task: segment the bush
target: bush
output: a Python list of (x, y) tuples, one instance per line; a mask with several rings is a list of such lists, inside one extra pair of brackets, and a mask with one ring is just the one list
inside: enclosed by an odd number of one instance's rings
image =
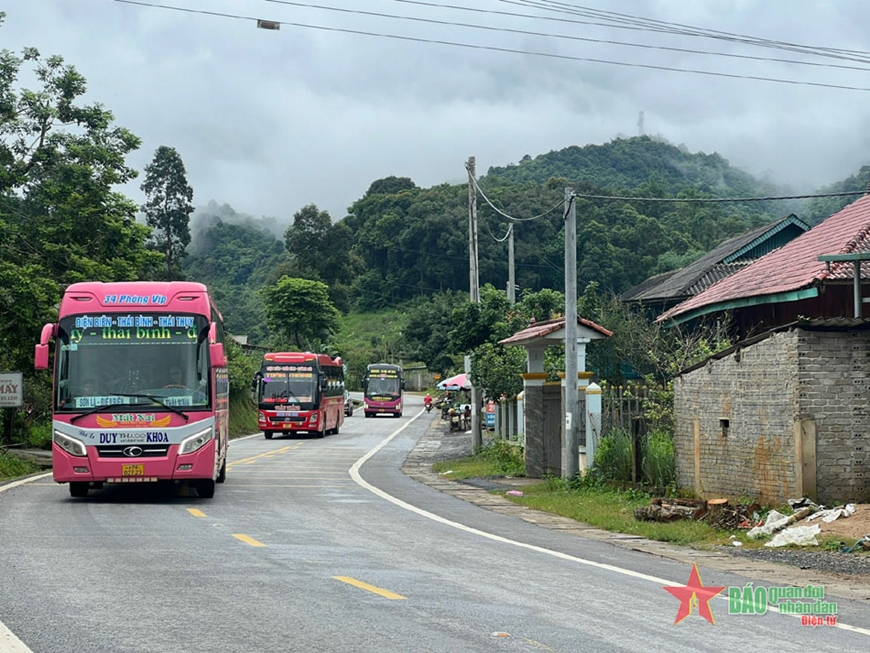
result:
[(655, 487), (666, 488), (674, 485), (676, 480), (675, 469), (675, 456), (673, 438), (666, 432), (659, 431), (652, 433), (643, 439), (642, 450), (642, 470), (646, 482)]
[(480, 452), (480, 456), (495, 463), (499, 474), (506, 476), (520, 477), (525, 476), (525, 465), (523, 452), (523, 448), (506, 440), (496, 439), (485, 446)]
[(52, 441), (52, 424), (49, 422), (42, 422), (40, 423), (35, 423), (30, 426), (25, 444), (32, 448), (50, 450)]
[(632, 469), (631, 444), (631, 436), (625, 429), (614, 429), (600, 439), (595, 450), (594, 468), (599, 476), (607, 480), (630, 481)]

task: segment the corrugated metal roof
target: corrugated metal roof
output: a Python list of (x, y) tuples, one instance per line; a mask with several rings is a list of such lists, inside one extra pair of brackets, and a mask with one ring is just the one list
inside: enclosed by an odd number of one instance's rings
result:
[(649, 278), (620, 295), (620, 301), (633, 301), (638, 299), (640, 295), (653, 288), (655, 288), (678, 272), (680, 270), (671, 270), (671, 271), (660, 273)]
[[(764, 247), (765, 242), (775, 238), (777, 246), (781, 245), (780, 240), (784, 238), (783, 231), (788, 228), (806, 231), (809, 227), (792, 214), (776, 222), (767, 224), (727, 240), (708, 252), (692, 263), (677, 271), (671, 276), (655, 286), (639, 291), (631, 290), (631, 300), (650, 302), (670, 299), (678, 301), (699, 293), (728, 274), (733, 273), (757, 258), (752, 252), (760, 248), (765, 255), (769, 249)], [(737, 267), (721, 267), (727, 263)]]
[[(832, 263), (830, 273), (826, 269), (826, 264), (817, 260), (820, 255), (844, 254), (870, 250), (870, 196), (865, 195), (782, 247), (768, 254), (662, 314), (658, 321), (669, 320), (688, 312), (736, 300), (784, 294), (809, 288), (828, 280), (852, 280), (852, 263)], [(861, 278), (870, 278), (870, 262), (861, 265)]]

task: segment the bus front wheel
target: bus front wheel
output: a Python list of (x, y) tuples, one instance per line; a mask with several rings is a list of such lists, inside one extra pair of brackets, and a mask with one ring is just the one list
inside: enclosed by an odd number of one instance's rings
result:
[(89, 482), (69, 482), (69, 490), (71, 497), (81, 498), (87, 496), (89, 489)]
[(270, 440), (271, 440), (273, 436), (273, 432), (271, 431), (264, 431), (264, 433), (265, 439)]
[(196, 486), (197, 493), (200, 498), (214, 498), (215, 490), (216, 483), (214, 479), (201, 479), (196, 482)]

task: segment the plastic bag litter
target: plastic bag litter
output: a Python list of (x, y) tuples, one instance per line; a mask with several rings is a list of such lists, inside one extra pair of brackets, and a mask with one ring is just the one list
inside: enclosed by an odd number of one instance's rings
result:
[(762, 526), (757, 526), (751, 529), (747, 533), (748, 537), (755, 539), (763, 535), (769, 535), (775, 531), (785, 526), (789, 520), (789, 516), (782, 514), (775, 510), (771, 510)]
[(811, 526), (798, 526), (789, 528), (782, 531), (775, 536), (768, 542), (763, 545), (766, 547), (779, 547), (791, 544), (802, 546), (815, 545), (819, 544), (815, 537), (820, 533), (820, 524), (815, 524)]
[(821, 510), (806, 518), (807, 523), (820, 517), (823, 522), (830, 523), (841, 517), (848, 517), (855, 513), (856, 509), (855, 504), (850, 503), (844, 507)]
[(805, 496), (800, 499), (788, 499), (788, 504), (793, 511), (799, 510), (797, 509), (807, 506), (819, 507), (815, 502)]
[(523, 492), (522, 491), (514, 490), (510, 490), (505, 493), (508, 495), (520, 497), (524, 496)]
[(870, 550), (870, 535), (866, 535), (856, 541), (856, 542), (852, 547), (846, 546), (841, 547), (840, 552), (843, 553), (849, 553), (857, 551), (865, 551)]

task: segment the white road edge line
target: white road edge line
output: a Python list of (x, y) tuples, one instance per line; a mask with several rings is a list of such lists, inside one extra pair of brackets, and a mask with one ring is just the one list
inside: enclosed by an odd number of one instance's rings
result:
[[(554, 557), (605, 570), (654, 583), (661, 586), (682, 586), (685, 584), (664, 579), (608, 564), (581, 558), (549, 549), (513, 540), (452, 521), (407, 503), (370, 484), (362, 478), (359, 471), (364, 464), (417, 419), (426, 413), (424, 409), (359, 459), (349, 470), (350, 476), (357, 484), (378, 496), (400, 507), (432, 520), (468, 533), (494, 541), (533, 551)], [(870, 636), (870, 629), (863, 628), (838, 622), (833, 627), (848, 631)], [(768, 611), (782, 613), (774, 606), (768, 606)], [(802, 615), (784, 614), (786, 616), (798, 618)], [(717, 595), (717, 599), (728, 600), (725, 596)]]
[(31, 649), (30, 649), (19, 639), (0, 621), (0, 649), (5, 653), (33, 653)]
[(53, 472), (48, 472), (42, 474), (26, 477), (22, 479), (0, 486), (0, 493), (22, 485), (46, 478), (51, 476)]

